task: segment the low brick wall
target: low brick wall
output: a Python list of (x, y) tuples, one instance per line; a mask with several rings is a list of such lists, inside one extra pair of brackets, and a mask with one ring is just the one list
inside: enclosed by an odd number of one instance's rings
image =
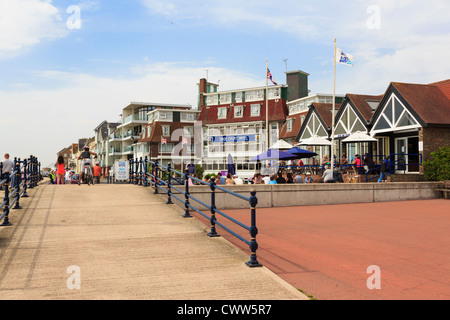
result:
[[(257, 208), (298, 206), (361, 203), (433, 199), (440, 198), (440, 194), (436, 190), (437, 183), (429, 182), (397, 182), (393, 183), (368, 183), (346, 184), (309, 184), (255, 185), (225, 186), (222, 187), (246, 197), (250, 197), (250, 192), (253, 188), (257, 193), (258, 203)], [(250, 208), (249, 203), (246, 201), (238, 198), (219, 190), (216, 190), (216, 207), (221, 210), (234, 209)], [(211, 192), (209, 186), (191, 186), (190, 191), (191, 195), (206, 204), (210, 204)], [(191, 198), (190, 203), (200, 210), (206, 210), (208, 209)], [(173, 200), (178, 206), (185, 207), (177, 200)], [(184, 200), (184, 196), (178, 196)], [(175, 194), (176, 190), (172, 190)]]

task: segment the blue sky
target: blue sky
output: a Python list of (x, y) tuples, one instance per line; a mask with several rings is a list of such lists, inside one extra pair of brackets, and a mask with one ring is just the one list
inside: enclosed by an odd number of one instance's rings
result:
[[(289, 0), (278, 2), (263, 0), (256, 1), (146, 0), (0, 0), (0, 78), (1, 134), (0, 153), (8, 152), (22, 158), (32, 153), (41, 157), (44, 166), (54, 162), (58, 151), (81, 138), (93, 136), (93, 129), (104, 120), (116, 121), (123, 107), (133, 101), (192, 104), (196, 106), (198, 80), (207, 75), (212, 82), (219, 82), (222, 90), (265, 85), (265, 63), (266, 59), (276, 82), (285, 83), (286, 58), (288, 70), (302, 70), (310, 73), (310, 88), (312, 92), (331, 93), (333, 82), (333, 39), (337, 38), (339, 48), (355, 56), (354, 67), (337, 65), (337, 93), (383, 94), (391, 81), (427, 83), (448, 79), (450, 72), (448, 53), (450, 49), (450, 2), (446, 0), (389, 0), (309, 1)], [(73, 29), (74, 22), (80, 22), (81, 26)], [(69, 8), (79, 9), (79, 16)]]

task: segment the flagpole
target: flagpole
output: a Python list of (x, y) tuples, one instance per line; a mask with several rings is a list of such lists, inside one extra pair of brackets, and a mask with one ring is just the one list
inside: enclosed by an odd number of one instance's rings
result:
[(266, 149), (269, 149), (269, 109), (268, 100), (269, 102), (268, 95), (268, 59), (266, 59)]
[(333, 99), (332, 120), (332, 138), (331, 153), (331, 157), (330, 161), (331, 165), (331, 169), (334, 170), (334, 156), (335, 136), (335, 114), (336, 100), (335, 96), (336, 78), (336, 51), (337, 47), (336, 42), (336, 37), (334, 40), (334, 70), (333, 91)]

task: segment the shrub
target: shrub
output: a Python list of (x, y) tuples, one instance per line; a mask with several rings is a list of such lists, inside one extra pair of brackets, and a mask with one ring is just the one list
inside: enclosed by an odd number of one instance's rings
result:
[(427, 181), (437, 181), (450, 180), (450, 146), (445, 147), (441, 147), (438, 151), (431, 153), (431, 159), (427, 161), (424, 161), (424, 176)]

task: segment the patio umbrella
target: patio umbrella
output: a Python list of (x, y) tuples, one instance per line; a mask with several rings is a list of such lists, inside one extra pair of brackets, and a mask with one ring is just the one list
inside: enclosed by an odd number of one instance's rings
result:
[(299, 157), (293, 153), (289, 153), (275, 149), (269, 149), (269, 150), (249, 160), (249, 161), (253, 161), (274, 160), (286, 160), (295, 159)]
[(299, 144), (295, 145), (296, 147), (299, 146), (331, 146), (332, 144), (332, 142), (322, 137), (314, 136), (313, 137), (306, 139), (300, 141)]
[(377, 142), (378, 140), (374, 138), (363, 132), (357, 131), (359, 132), (353, 133), (348, 137), (343, 140), (341, 141), (345, 143), (358, 142)]
[(311, 158), (318, 155), (317, 154), (317, 153), (302, 149), (301, 149), (297, 147), (294, 147), (289, 150), (285, 152), (288, 153), (295, 155), (295, 156), (300, 159), (303, 158)]
[(280, 140), (272, 146), (271, 147), (270, 149), (284, 149), (288, 150), (288, 149), (292, 148), (292, 145), (288, 143), (283, 140)]

